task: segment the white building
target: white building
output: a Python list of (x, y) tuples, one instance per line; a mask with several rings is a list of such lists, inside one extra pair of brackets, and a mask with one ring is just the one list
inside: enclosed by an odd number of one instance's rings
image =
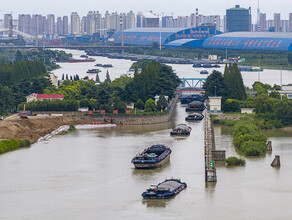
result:
[(209, 97), (210, 112), (213, 113), (221, 113), (221, 101), (222, 97), (220, 96), (217, 96), (213, 97)]

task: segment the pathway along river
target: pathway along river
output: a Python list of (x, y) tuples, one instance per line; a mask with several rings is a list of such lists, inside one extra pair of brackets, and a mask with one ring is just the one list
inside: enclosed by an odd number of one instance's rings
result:
[[(175, 124), (183, 122), (187, 114), (183, 106), (178, 105), (175, 117), (171, 122), (162, 124), (137, 126), (119, 126), (115, 128), (106, 128), (94, 130), (85, 130), (75, 131), (67, 135), (58, 135), (47, 141), (34, 144), (31, 148), (14, 151), (0, 156), (0, 219), (152, 219), (291, 219), (292, 177), (292, 133), (268, 131), (269, 138), (273, 143), (273, 153), (261, 158), (247, 158), (246, 167), (227, 168), (223, 166), (217, 166), (218, 183), (206, 186), (204, 180), (204, 121), (188, 123), (193, 129), (189, 137), (182, 138), (170, 137), (169, 132)], [(148, 146), (157, 143), (164, 143), (172, 148), (170, 163), (160, 169), (152, 170), (135, 170), (130, 162), (133, 156)], [(188, 188), (172, 199), (166, 200), (142, 201), (141, 193), (152, 184), (156, 184), (170, 177), (179, 177), (188, 184)], [(217, 148), (226, 150), (227, 156), (237, 155), (232, 145), (232, 138), (229, 127), (215, 126)], [(270, 164), (275, 154), (281, 155), (282, 168), (278, 169), (272, 168)]]

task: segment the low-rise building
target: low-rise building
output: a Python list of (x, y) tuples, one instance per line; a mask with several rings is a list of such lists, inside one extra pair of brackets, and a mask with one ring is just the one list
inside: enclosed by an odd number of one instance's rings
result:
[(221, 101), (222, 97), (220, 96), (216, 96), (212, 97), (209, 97), (210, 112), (213, 113), (221, 113)]
[(287, 95), (288, 99), (292, 99), (292, 85), (283, 85), (282, 88), (282, 95)]
[(26, 101), (27, 103), (35, 101), (52, 100), (63, 100), (63, 94), (41, 94), (34, 93), (30, 94), (30, 95), (26, 97)]
[(253, 114), (254, 108), (241, 108), (241, 113), (244, 114)]

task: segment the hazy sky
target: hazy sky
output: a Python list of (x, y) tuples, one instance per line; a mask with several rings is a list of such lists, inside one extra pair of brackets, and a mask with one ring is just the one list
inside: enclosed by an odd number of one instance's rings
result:
[[(0, 13), (0, 18), (3, 19), (3, 14), (12, 11), (16, 14), (54, 14), (57, 16), (70, 15), (74, 10), (81, 16), (85, 16), (89, 10), (97, 10), (103, 14), (104, 14), (107, 9), (110, 12), (126, 12), (133, 10), (134, 12), (152, 10), (158, 13), (163, 12), (167, 14), (174, 13), (174, 16), (181, 15), (188, 15), (191, 13), (195, 12), (195, 8), (199, 7), (199, 13), (206, 15), (224, 15), (226, 12), (226, 8), (234, 7), (235, 4), (239, 4), (243, 7), (247, 8), (251, 6), (252, 10), (253, 20), (257, 19), (256, 18), (257, 0), (45, 0), (1, 0)], [(267, 14), (267, 19), (272, 19), (274, 12), (281, 13), (283, 19), (288, 19), (288, 15), (292, 10), (292, 0), (260, 0), (260, 8), (262, 12)]]

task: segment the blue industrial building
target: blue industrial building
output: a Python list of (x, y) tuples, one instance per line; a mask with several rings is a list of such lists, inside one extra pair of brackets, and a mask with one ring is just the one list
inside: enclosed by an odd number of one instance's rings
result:
[[(118, 44), (122, 44), (122, 37), (125, 45), (132, 45), (149, 46), (153, 44), (153, 42), (160, 44), (160, 35), (161, 37), (161, 44), (168, 48), (172, 47), (172, 45), (177, 48), (177, 45), (186, 46), (197, 47), (201, 47), (204, 39), (211, 37), (217, 34), (221, 34), (221, 32), (213, 29), (203, 27), (205, 28), (186, 28), (188, 29), (182, 28), (136, 28), (124, 30), (123, 33), (121, 31), (116, 33), (111, 37), (114, 38), (114, 43)], [(189, 42), (183, 41), (174, 42), (182, 39), (188, 39)], [(166, 45), (171, 42), (172, 44)]]
[(262, 50), (285, 51), (292, 51), (292, 33), (272, 32), (233, 32), (231, 33), (227, 33), (214, 36), (209, 38), (204, 41), (202, 47), (210, 49), (228, 49), (251, 50)]
[[(186, 28), (188, 29), (180, 28), (137, 28), (124, 30), (123, 36), (124, 40), (124, 45), (128, 45), (151, 46), (155, 42), (159, 44), (161, 35), (161, 43), (164, 49), (182, 47), (200, 48), (213, 49), (226, 49), (249, 50), (262, 50), (285, 51), (292, 51), (292, 33), (274, 32), (232, 32), (223, 34), (219, 31), (217, 31), (212, 28), (204, 27), (198, 28)], [(122, 32), (118, 32), (113, 35), (115, 45), (116, 44), (121, 44), (122, 40)]]

